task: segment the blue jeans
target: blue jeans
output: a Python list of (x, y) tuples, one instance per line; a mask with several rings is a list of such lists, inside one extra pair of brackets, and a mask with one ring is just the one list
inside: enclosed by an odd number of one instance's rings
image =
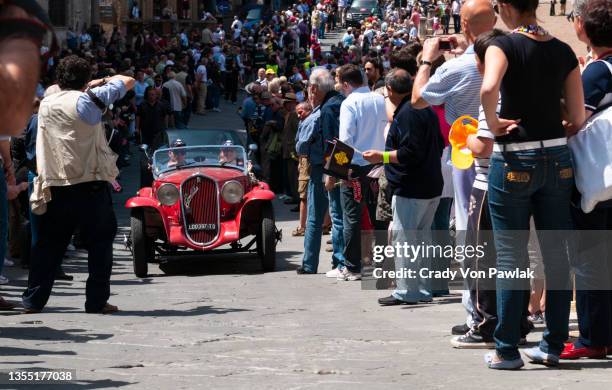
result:
[(342, 252), (344, 247), (342, 215), (342, 210), (340, 204), (340, 193), (337, 187), (326, 195), (323, 182), (323, 168), (321, 164), (312, 164), (311, 167), (307, 196), (307, 213), (306, 230), (304, 240), (304, 248), (303, 267), (306, 272), (317, 273), (322, 234), (322, 225), (324, 218), (325, 212), (330, 204), (330, 215), (332, 223), (332, 242), (333, 248), (332, 263), (332, 267), (344, 267), (344, 257)]
[[(393, 220), (391, 226), (392, 244), (395, 248), (397, 242), (402, 246), (405, 241), (410, 245), (418, 245), (421, 241), (430, 242), (431, 238), (431, 227), (439, 202), (439, 197), (428, 199), (412, 199), (394, 195), (392, 199)], [(432, 301), (431, 279), (416, 277), (414, 278), (396, 278), (396, 289), (392, 294), (394, 298), (407, 302)], [(422, 257), (415, 260), (404, 257), (395, 257), (395, 268), (397, 272), (406, 269), (415, 271), (418, 276), (420, 269), (425, 268), (431, 269), (431, 259)]]
[(8, 209), (7, 188), (7, 184), (4, 169), (0, 166), (0, 275), (2, 275), (3, 266), (7, 248), (8, 241)]
[(208, 92), (210, 96), (212, 109), (213, 108), (218, 108), (220, 103), (220, 96), (221, 92), (219, 86), (215, 84), (212, 84), (208, 86)]
[(187, 127), (185, 123), (184, 122), (184, 118), (183, 111), (173, 111), (173, 115), (175, 123), (175, 128), (179, 129), (183, 129)]
[[(489, 204), (493, 228), (498, 271), (508, 271), (527, 268), (529, 264), (527, 245), (529, 237), (530, 217), (533, 216), (537, 231), (547, 231), (538, 234), (546, 271), (546, 320), (547, 326), (539, 348), (546, 353), (560, 355), (568, 335), (568, 325), (571, 295), (569, 287), (569, 264), (563, 230), (571, 230), (570, 199), (574, 181), (570, 152), (566, 146), (516, 152), (494, 153), (491, 158), (489, 173)], [(498, 278), (496, 287), (498, 324), (494, 332), (497, 353), (504, 359), (515, 359), (520, 357), (517, 346), (520, 338), (521, 318), (529, 292), (529, 279), (522, 280)]]
[[(450, 235), (449, 227), (452, 203), (453, 203), (453, 198), (441, 197), (435, 213), (431, 227), (433, 231), (433, 239), (435, 243), (443, 245), (450, 245), (452, 242)], [(449, 294), (448, 280), (439, 278), (432, 281), (432, 294)], [(450, 267), (450, 259), (443, 256), (440, 258), (435, 258), (432, 265), (432, 270), (444, 271)]]

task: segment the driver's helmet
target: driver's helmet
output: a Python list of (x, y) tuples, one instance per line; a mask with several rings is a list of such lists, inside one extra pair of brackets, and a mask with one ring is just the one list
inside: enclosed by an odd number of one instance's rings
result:
[(182, 139), (178, 138), (172, 142), (170, 146), (173, 148), (178, 147), (186, 147), (187, 145)]

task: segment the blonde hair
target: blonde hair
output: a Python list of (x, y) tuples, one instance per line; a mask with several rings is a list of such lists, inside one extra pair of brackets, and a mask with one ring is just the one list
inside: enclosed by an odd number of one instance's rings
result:
[(268, 85), (268, 91), (273, 94), (278, 94), (280, 93), (281, 83), (281, 79), (279, 78), (275, 78), (269, 82)]

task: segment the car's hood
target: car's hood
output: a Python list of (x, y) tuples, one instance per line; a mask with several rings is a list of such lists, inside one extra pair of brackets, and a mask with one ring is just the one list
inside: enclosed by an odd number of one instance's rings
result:
[(209, 177), (218, 182), (224, 182), (231, 179), (236, 179), (245, 176), (243, 172), (234, 168), (212, 167), (195, 167), (193, 168), (189, 168), (177, 170), (165, 173), (161, 175), (157, 178), (158, 181), (167, 182), (179, 185), (187, 178), (195, 174), (200, 174)]

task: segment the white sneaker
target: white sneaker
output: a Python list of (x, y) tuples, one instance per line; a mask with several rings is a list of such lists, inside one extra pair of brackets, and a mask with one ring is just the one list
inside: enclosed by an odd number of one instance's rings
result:
[(2, 275), (0, 275), (0, 285), (4, 285), (9, 283), (10, 281), (6, 276)]
[(4, 261), (4, 266), (11, 267), (12, 267), (16, 264), (13, 261), (7, 258), (5, 258)]
[(341, 269), (337, 267), (337, 268), (334, 269), (327, 272), (326, 272), (325, 276), (328, 278), (344, 279), (343, 274)]
[(71, 243), (69, 243), (66, 249), (68, 251), (76, 251), (76, 250), (75, 246)]
[(212, 111), (217, 112), (221, 112), (220, 108), (216, 108), (218, 107), (214, 108), (213, 107)]
[(361, 280), (361, 274), (357, 273), (354, 273), (350, 271), (345, 267), (341, 272), (342, 274), (336, 279), (339, 280), (352, 281), (356, 281)]

